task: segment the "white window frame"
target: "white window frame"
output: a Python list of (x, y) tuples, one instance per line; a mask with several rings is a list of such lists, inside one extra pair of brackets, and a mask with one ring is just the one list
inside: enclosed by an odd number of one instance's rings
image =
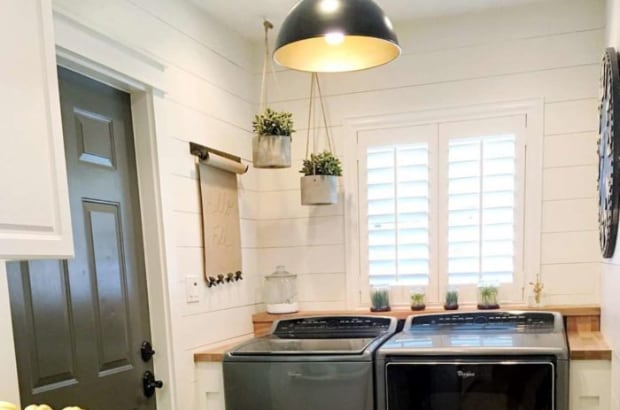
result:
[[(392, 114), (345, 119), (345, 152), (352, 154), (344, 156), (344, 187), (346, 200), (344, 209), (345, 231), (347, 307), (351, 309), (368, 307), (368, 278), (361, 268), (366, 250), (361, 248), (365, 242), (360, 239), (360, 211), (365, 202), (364, 192), (360, 192), (359, 170), (361, 169), (357, 153), (360, 148), (358, 142), (360, 135), (381, 132), (386, 134), (385, 142), (389, 144), (391, 136), (398, 135), (398, 130), (406, 127), (429, 126), (456, 121), (469, 121), (523, 115), (527, 125), (521, 139), (525, 147), (525, 191), (526, 199), (524, 204), (522, 247), (523, 256), (522, 272), (517, 272), (518, 280), (517, 291), (512, 290), (508, 298), (500, 296), (500, 302), (504, 304), (521, 304), (525, 302), (525, 285), (535, 279), (540, 270), (541, 242), (543, 145), (543, 122), (544, 104), (541, 99), (505, 102), (438, 109), (396, 114)], [(430, 283), (436, 290), (429, 289), (433, 293), (427, 295), (427, 302), (432, 304), (441, 302), (446, 283), (433, 285), (432, 281), (446, 281), (436, 276)], [(406, 300), (405, 289), (395, 288), (397, 300)], [(466, 291), (464, 300), (473, 302), (471, 289)], [(442, 249), (442, 243), (436, 243), (435, 249)], [(442, 238), (431, 238), (431, 241), (442, 241)]]

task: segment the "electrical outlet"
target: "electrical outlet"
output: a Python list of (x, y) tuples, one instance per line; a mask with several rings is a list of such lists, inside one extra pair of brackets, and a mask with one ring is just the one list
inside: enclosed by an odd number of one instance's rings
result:
[(186, 276), (186, 299), (187, 303), (196, 303), (200, 302), (200, 287), (201, 281), (200, 277), (196, 276)]

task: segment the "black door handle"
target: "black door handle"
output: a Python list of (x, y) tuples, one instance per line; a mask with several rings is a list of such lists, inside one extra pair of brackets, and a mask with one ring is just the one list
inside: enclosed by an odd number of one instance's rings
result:
[(155, 380), (155, 377), (153, 373), (149, 371), (146, 371), (143, 376), (143, 389), (145, 397), (149, 398), (153, 396), (156, 388), (163, 388), (163, 382), (159, 380)]
[(150, 342), (146, 341), (144, 341), (141, 346), (140, 353), (141, 351), (141, 357), (144, 362), (148, 362), (152, 358), (155, 353)]

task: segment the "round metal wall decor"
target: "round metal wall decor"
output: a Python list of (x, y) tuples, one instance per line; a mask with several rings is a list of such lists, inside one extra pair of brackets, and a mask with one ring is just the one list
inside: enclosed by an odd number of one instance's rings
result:
[(620, 120), (620, 101), (616, 101), (620, 96), (620, 83), (617, 53), (614, 48), (607, 48), (602, 60), (601, 73), (601, 97), (599, 109), (600, 118), (598, 147), (599, 167), (598, 183), (599, 203), (599, 230), (600, 244), (603, 257), (608, 258), (613, 256), (617, 238), (620, 201), (620, 156), (620, 130), (616, 133), (615, 126), (616, 119)]

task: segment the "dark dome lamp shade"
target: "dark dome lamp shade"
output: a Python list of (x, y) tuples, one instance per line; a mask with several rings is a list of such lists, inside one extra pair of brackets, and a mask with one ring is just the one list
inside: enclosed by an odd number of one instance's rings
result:
[(385, 64), (397, 58), (401, 52), (396, 35), (389, 19), (373, 0), (302, 0), (293, 7), (282, 24), (276, 41), (274, 60), (282, 66), (301, 71), (316, 72), (342, 72), (362, 70)]

